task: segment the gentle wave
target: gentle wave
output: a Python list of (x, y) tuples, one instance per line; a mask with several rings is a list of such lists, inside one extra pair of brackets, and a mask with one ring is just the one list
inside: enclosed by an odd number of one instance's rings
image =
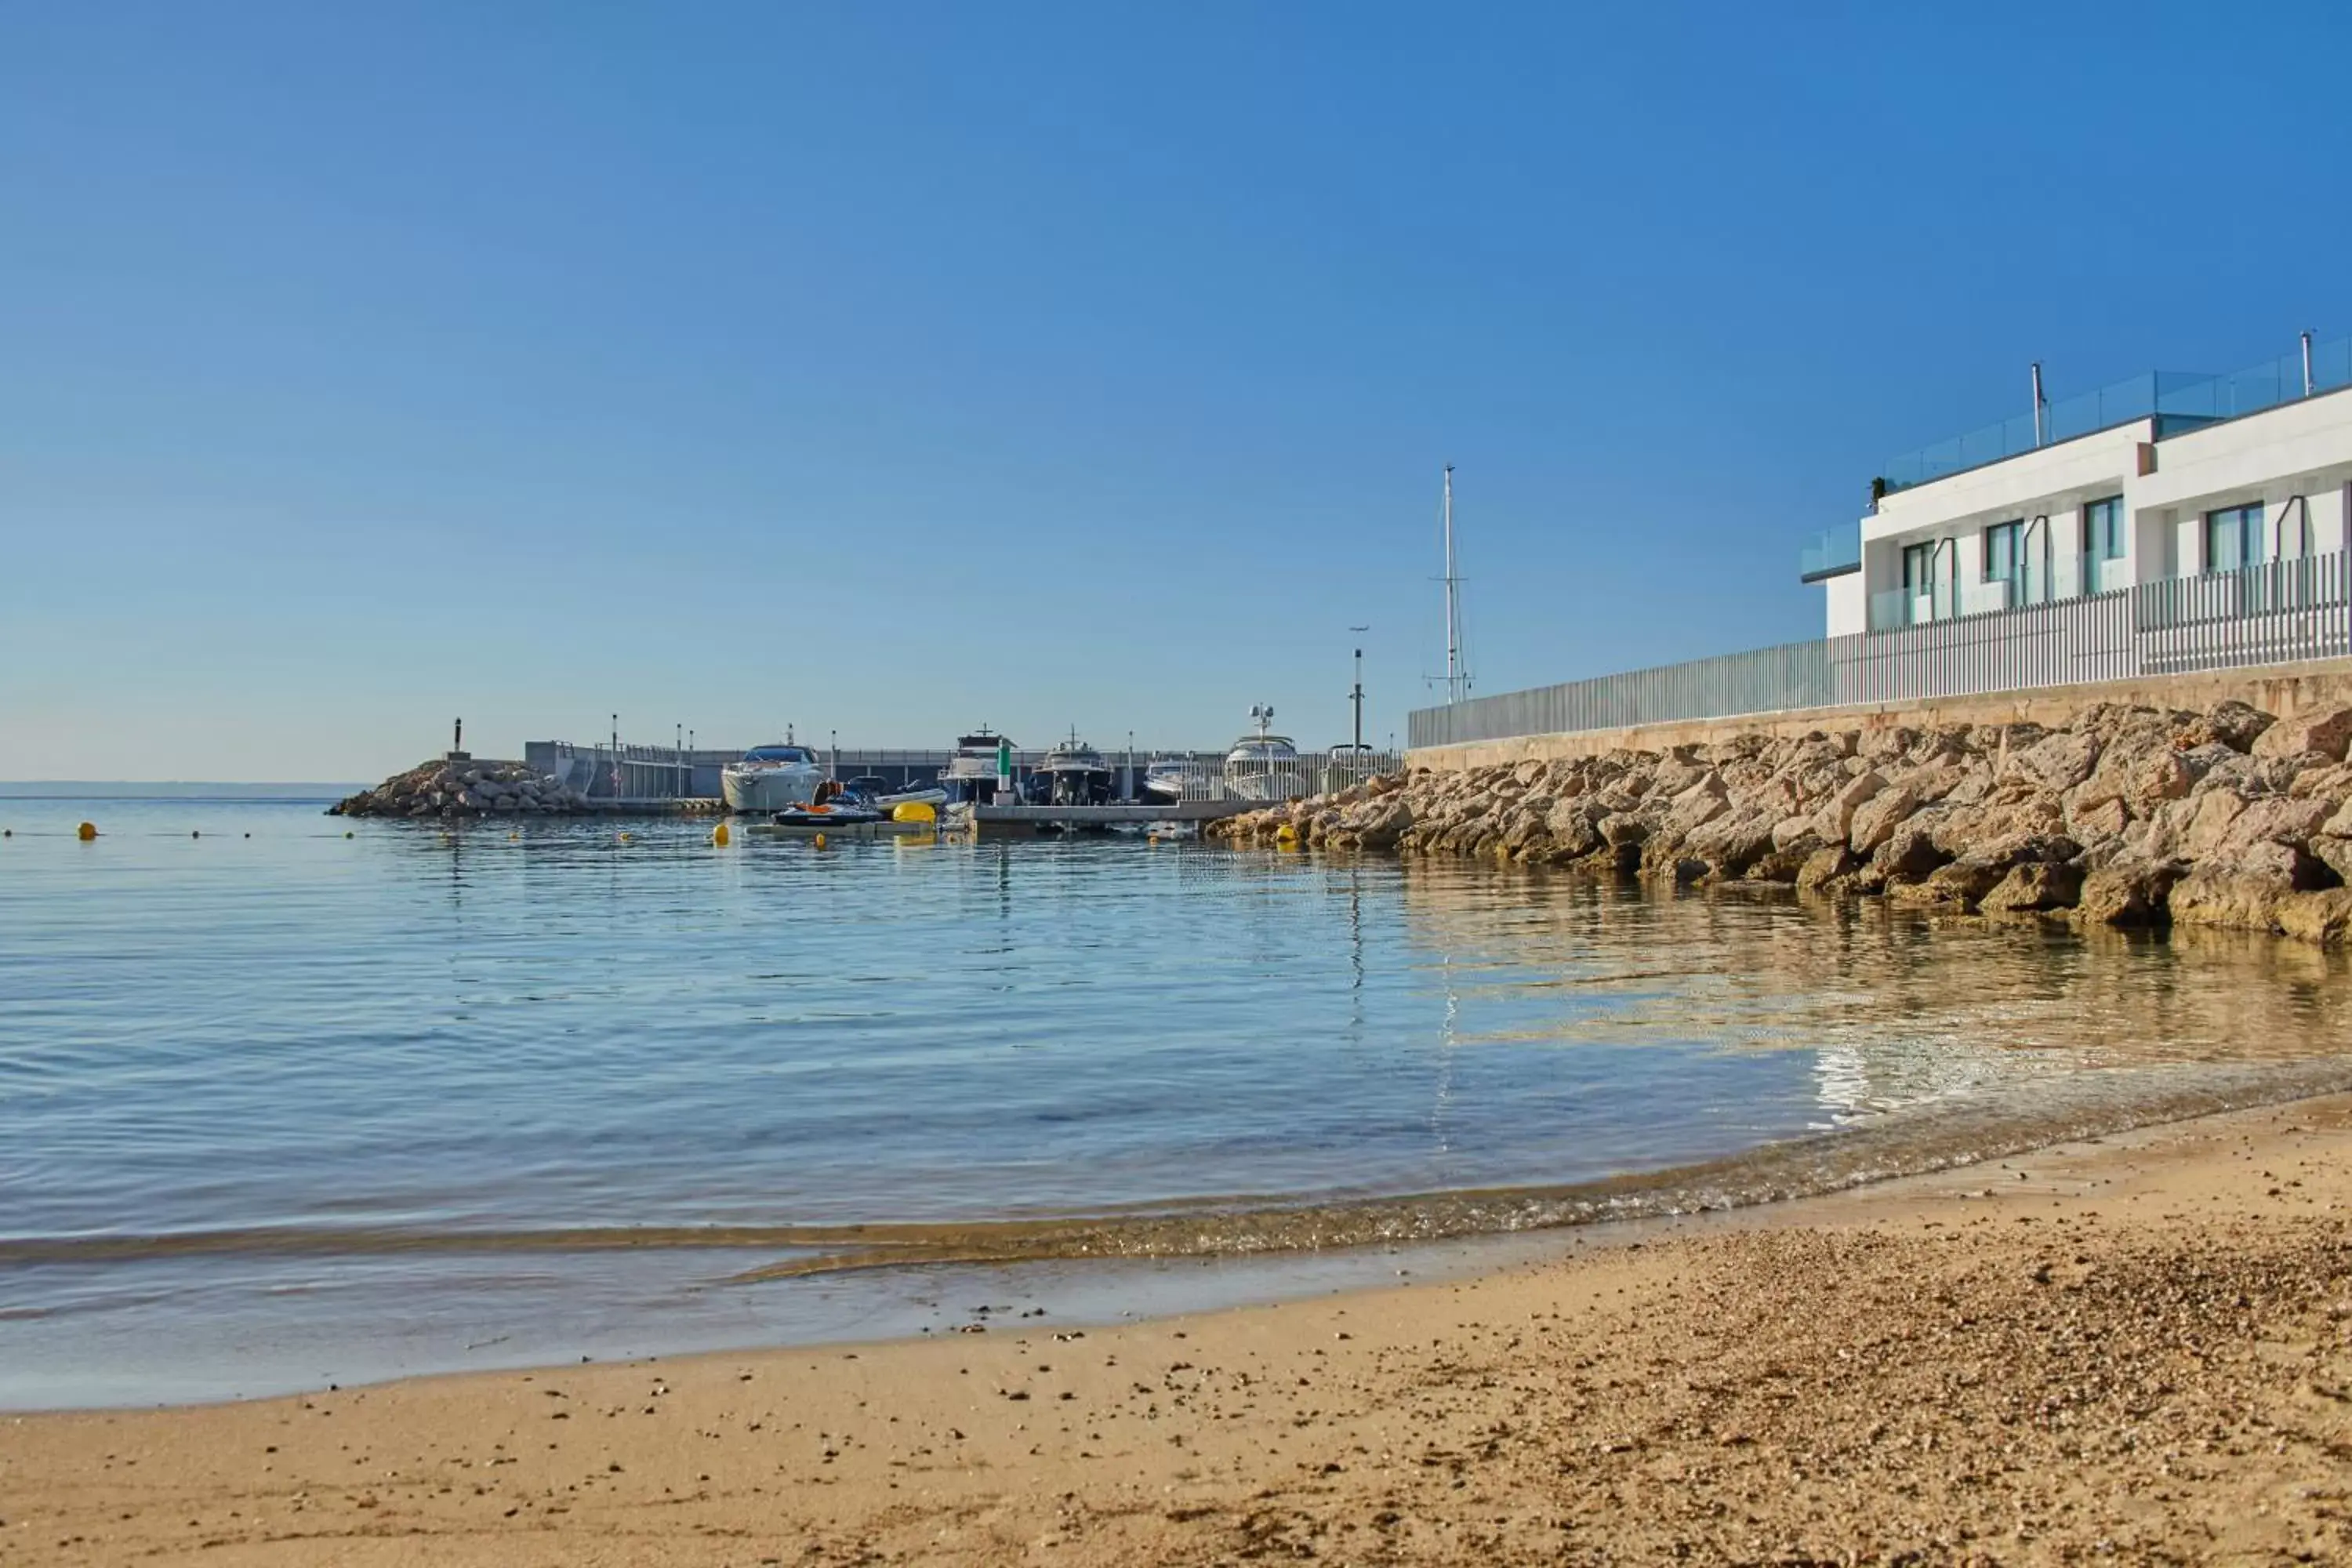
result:
[(1783, 1142), (1721, 1159), (1575, 1184), (1430, 1193), (1348, 1203), (1297, 1205), (1263, 1199), (1208, 1199), (1166, 1211), (950, 1224), (646, 1226), (508, 1230), (406, 1230), (324, 1226), (141, 1235), (0, 1238), (0, 1266), (219, 1257), (326, 1258), (446, 1253), (765, 1250), (798, 1255), (733, 1273), (727, 1283), (744, 1284), (872, 1268), (1070, 1259), (1217, 1258), (1441, 1241), (1726, 1210), (1811, 1196), (2213, 1113), (2352, 1090), (2352, 1058), (2276, 1066), (2142, 1070), (2129, 1088), (2076, 1079), (2037, 1093), (2032, 1110), (1988, 1102), (1895, 1114), (1848, 1131)]

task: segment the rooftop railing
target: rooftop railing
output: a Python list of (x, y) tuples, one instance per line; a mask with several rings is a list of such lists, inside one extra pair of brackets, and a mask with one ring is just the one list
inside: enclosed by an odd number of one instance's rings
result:
[[(2040, 431), (2031, 412), (1911, 451), (1890, 460), (1883, 476), (1889, 490), (1906, 489), (2060, 442), (2152, 417), (2161, 420), (2158, 435), (2257, 412), (2305, 396), (2304, 357), (2299, 351), (2227, 374), (2151, 371), (2046, 405)], [(2312, 394), (2352, 384), (2352, 337), (2314, 345), (2310, 355)]]

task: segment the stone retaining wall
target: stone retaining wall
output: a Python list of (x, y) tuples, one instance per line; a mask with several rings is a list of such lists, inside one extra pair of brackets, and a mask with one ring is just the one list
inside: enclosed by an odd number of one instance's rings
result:
[(2029, 723), (2053, 728), (2096, 703), (2199, 711), (2231, 699), (2282, 718), (2352, 704), (2352, 660), (2332, 659), (2215, 672), (2046, 688), (1992, 695), (1823, 708), (1515, 738), (1414, 750), (1407, 757), (1409, 768), (1463, 770), (1531, 760), (1575, 759), (1622, 750), (1664, 751), (1685, 745), (1705, 745), (1748, 733), (1784, 739), (1819, 731), (1871, 731), (1899, 727), (1927, 729)]

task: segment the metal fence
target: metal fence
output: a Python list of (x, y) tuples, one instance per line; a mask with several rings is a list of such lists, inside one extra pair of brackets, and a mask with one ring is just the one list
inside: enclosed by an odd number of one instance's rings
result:
[[(1153, 766), (1154, 777), (1172, 781), (1179, 793), (1172, 797), (1186, 802), (1279, 801), (1339, 791), (1399, 769), (1400, 758), (1393, 752), (1340, 750), (1324, 753), (1301, 753), (1294, 757), (1233, 763), (1221, 757), (1196, 757), (1172, 763), (1163, 759)], [(1163, 788), (1149, 792), (1147, 800), (1171, 799)]]
[(2234, 572), (2142, 584), (2087, 597), (1759, 650), (1488, 697), (1411, 713), (1407, 742), (1413, 749), (1527, 736), (1877, 702), (1925, 700), (2352, 656), (2352, 554), (2339, 552), (2270, 563)]

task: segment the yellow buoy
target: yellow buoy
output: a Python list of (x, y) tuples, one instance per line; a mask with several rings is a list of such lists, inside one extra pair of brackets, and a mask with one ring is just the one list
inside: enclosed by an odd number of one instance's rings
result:
[(823, 833), (819, 832), (814, 836), (814, 847), (823, 848), (826, 847), (826, 838)]
[(631, 835), (625, 831), (619, 833), (617, 836), (618, 842), (626, 843), (631, 841)]
[(79, 823), (77, 832), (78, 838), (85, 842), (94, 840), (99, 835), (95, 825), (87, 821)]
[(712, 834), (712, 843), (717, 847), (726, 847), (730, 842), (730, 832), (729, 825), (722, 821), (716, 826)]
[(929, 823), (937, 821), (937, 814), (933, 806), (929, 802), (903, 802), (892, 809), (892, 821), (913, 823)]
[(1297, 834), (1295, 826), (1286, 824), (1277, 828), (1275, 841), (1279, 845), (1295, 845), (1297, 841)]

